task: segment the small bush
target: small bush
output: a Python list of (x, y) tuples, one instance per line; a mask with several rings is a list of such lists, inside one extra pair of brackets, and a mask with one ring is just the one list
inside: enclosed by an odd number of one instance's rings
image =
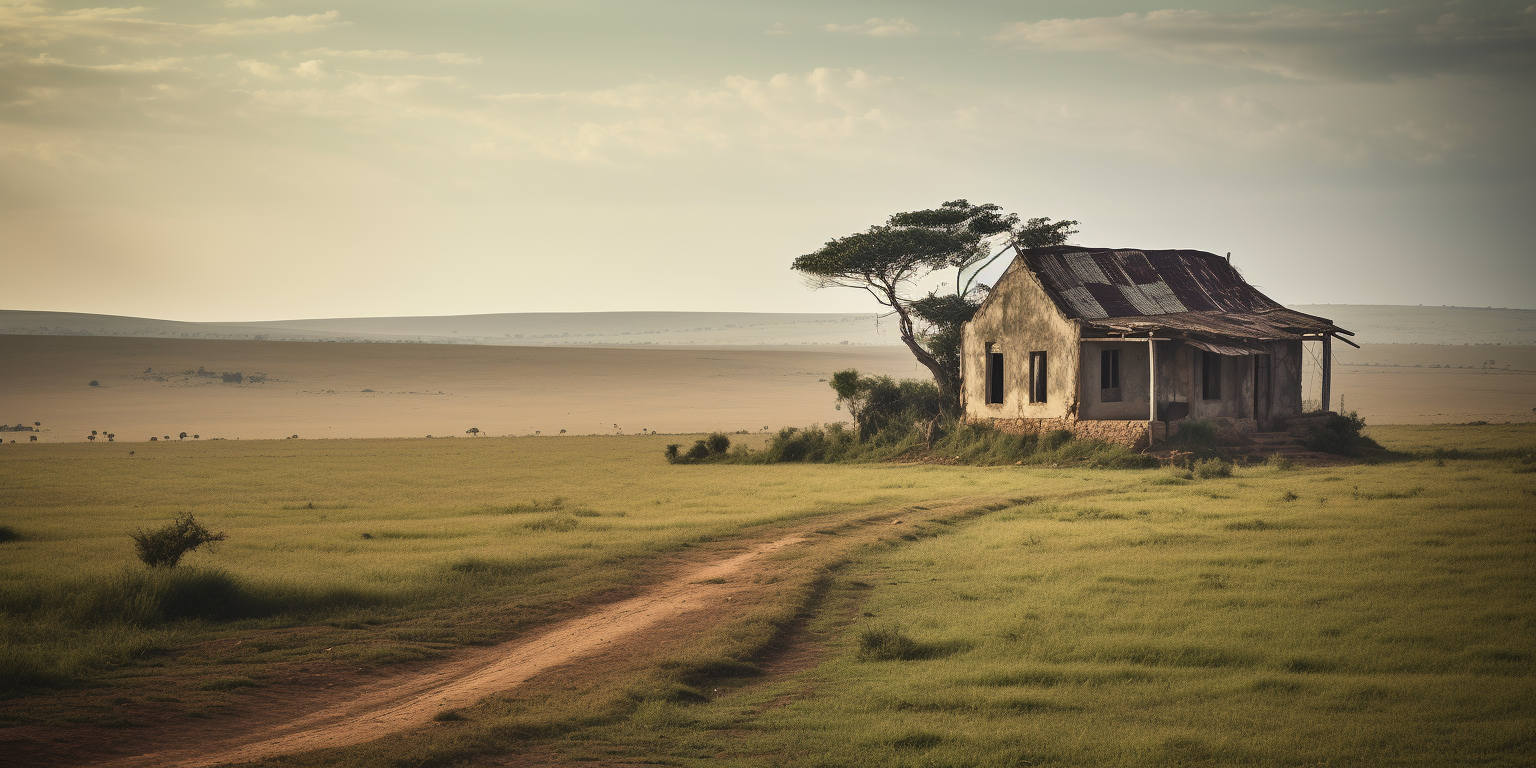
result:
[(1181, 421), (1179, 425), (1178, 431), (1166, 441), (1169, 445), (1192, 451), (1209, 450), (1217, 448), (1219, 428), (1216, 423), (1208, 419)]
[(853, 421), (853, 428), (859, 440), (879, 442), (881, 437), (900, 439), (916, 423), (934, 419), (942, 413), (942, 396), (936, 384), (931, 381), (909, 379), (897, 381), (885, 376), (862, 377), (855, 368), (834, 373), (829, 384), (836, 394), (839, 405), (846, 408)]
[(965, 649), (966, 645), (959, 643), (943, 643), (937, 644), (921, 643), (908, 636), (898, 627), (892, 628), (869, 628), (860, 633), (859, 642), (859, 659), (871, 661), (904, 660), (904, 661), (942, 658)]
[(859, 655), (861, 659), (874, 661), (893, 660), (911, 660), (925, 658), (924, 647), (919, 643), (905, 634), (899, 629), (891, 628), (865, 629), (860, 635), (860, 648)]
[(1217, 459), (1205, 459), (1194, 462), (1191, 466), (1191, 470), (1194, 475), (1201, 479), (1226, 478), (1232, 475), (1233, 467), (1232, 463)]
[(12, 542), (22, 540), (21, 534), (15, 530), (11, 525), (0, 525), (0, 543)]
[(224, 532), (213, 533), (196, 520), (194, 516), (187, 512), (162, 528), (153, 531), (141, 530), (130, 535), (135, 544), (136, 553), (140, 560), (150, 567), (175, 567), (183, 556), (205, 545), (211, 545), (225, 540), (227, 536)]
[(1330, 416), (1323, 425), (1312, 427), (1303, 442), (1304, 446), (1313, 451), (1353, 457), (1361, 456), (1367, 450), (1380, 450), (1381, 446), (1372, 439), (1361, 434), (1366, 423), (1355, 411), (1344, 414), (1335, 414)]
[(697, 440), (686, 452), (681, 451), (681, 444), (669, 444), (666, 449), (666, 457), (669, 463), (675, 464), (682, 463), (700, 463), (712, 460), (719, 460), (726, 457), (730, 448), (730, 439), (726, 434), (719, 432), (714, 432), (704, 439)]

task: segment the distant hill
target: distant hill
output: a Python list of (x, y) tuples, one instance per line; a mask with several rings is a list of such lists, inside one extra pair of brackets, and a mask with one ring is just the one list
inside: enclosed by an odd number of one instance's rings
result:
[(1370, 344), (1420, 344), (1437, 345), (1494, 344), (1527, 346), (1536, 345), (1536, 310), (1520, 309), (1377, 305), (1292, 305), (1292, 309), (1313, 315), (1329, 318), (1338, 325), (1355, 333), (1354, 342)]
[[(412, 343), (529, 346), (568, 345), (595, 346), (676, 346), (899, 345), (893, 325), (870, 314), (662, 312), (517, 313), (451, 316), (315, 319), (251, 322), (188, 322), (80, 313), (0, 310), (0, 334), (94, 336), (373, 343)], [(1368, 344), (1501, 345), (1536, 346), (1536, 310), (1372, 305), (1294, 305), (1293, 309), (1327, 318), (1356, 333), (1355, 341)]]
[(313, 319), (254, 322), (189, 322), (78, 313), (0, 310), (0, 334), (95, 336), (245, 340), (505, 345), (518, 346), (574, 345), (742, 346), (819, 344), (826, 345), (889, 345), (899, 342), (873, 314), (651, 312), (552, 313), (515, 313), (453, 316)]

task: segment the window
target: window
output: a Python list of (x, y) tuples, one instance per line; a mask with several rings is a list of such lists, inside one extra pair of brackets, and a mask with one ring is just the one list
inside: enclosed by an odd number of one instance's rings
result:
[(1004, 356), (995, 343), (988, 343), (986, 361), (986, 404), (1003, 404), (1003, 384)]
[(1120, 389), (1120, 350), (1116, 349), (1102, 350), (1101, 357), (1101, 389)]
[(1029, 372), (1030, 394), (1030, 403), (1047, 403), (1047, 363), (1046, 352), (1042, 351), (1030, 352), (1030, 368)]
[(1221, 370), (1222, 356), (1216, 353), (1208, 352), (1202, 352), (1201, 362), (1202, 374), (1202, 397), (1206, 400), (1222, 400), (1221, 389)]
[(1101, 352), (1101, 402), (1117, 402), (1121, 400), (1120, 349), (1108, 349)]

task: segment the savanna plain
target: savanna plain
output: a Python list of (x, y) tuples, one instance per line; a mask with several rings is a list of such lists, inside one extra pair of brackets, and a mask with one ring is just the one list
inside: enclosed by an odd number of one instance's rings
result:
[[(1386, 452), (1371, 460), (1310, 467), (1271, 462), (1204, 477), (1178, 469), (1098, 470), (1071, 466), (985, 467), (933, 463), (668, 465), (662, 454), (672, 435), (6, 445), (0, 465), (0, 763), (102, 764), (172, 748), (188, 766), (271, 725), (383, 683), (429, 673), (464, 655), (501, 647), (767, 541), (787, 542), (744, 571), (699, 583), (698, 608), (509, 689), (379, 740), (266, 758), (264, 765), (541, 765), (549, 763), (703, 765), (1531, 765), (1536, 758), (1536, 425), (1372, 426)], [(187, 512), (229, 538), (167, 570), (137, 563), (128, 534)]]

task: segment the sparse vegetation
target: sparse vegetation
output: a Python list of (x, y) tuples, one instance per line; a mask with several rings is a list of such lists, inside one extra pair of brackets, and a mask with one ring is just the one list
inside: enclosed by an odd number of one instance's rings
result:
[(184, 556), (202, 547), (222, 542), (228, 537), (224, 532), (214, 533), (198, 522), (192, 514), (186, 513), (160, 528), (153, 530), (141, 530), (131, 534), (136, 554), (141, 561), (152, 568), (174, 568)]
[[(481, 752), (540, 752), (553, 761), (668, 764), (1007, 765), (1228, 764), (1522, 765), (1531, 761), (1533, 580), (1521, 526), (1531, 503), (1536, 427), (1372, 427), (1370, 436), (1399, 452), (1391, 462), (1318, 468), (1230, 467), (1230, 479), (1186, 480), (1167, 471), (1095, 472), (1070, 461), (1032, 468), (887, 464), (666, 466), (656, 454), (668, 437), (314, 442), (264, 452), (230, 442), (166, 447), (241, 461), (242, 473), (197, 478), (163, 463), (115, 461), (82, 444), (51, 444), (1, 457), (0, 509), (29, 539), (8, 552), (0, 594), (0, 687), (13, 691), (91, 679), (103, 698), (198, 663), (197, 674), (158, 700), (191, 713), (218, 713), (200, 697), (243, 695), (273, 670), (335, 658), (339, 669), (418, 659), (529, 628), (562, 606), (631, 586), (656, 555), (766, 524), (814, 518), (825, 542), (843, 541), (848, 531), (821, 519), (859, 520), (880, 512), (877, 535), (832, 559), (791, 552), (773, 561), (786, 586), (770, 604), (637, 662), (638, 669), (573, 689), (554, 680), (452, 711), (462, 720), (369, 745), (277, 761), (285, 765), (469, 764)], [(132, 556), (103, 527), (156, 524), (174, 509), (214, 515), (235, 535), (215, 568), (127, 568)], [(916, 524), (911, 515), (936, 499), (1014, 494), (1025, 485), (1031, 497), (991, 512)], [(803, 674), (763, 676), (786, 633), (821, 651)], [(1082, 447), (1061, 437), (1036, 438), (1062, 452)]]
[(1159, 446), (1191, 453), (1200, 458), (1216, 457), (1219, 447), (1219, 427), (1214, 421), (1207, 419), (1194, 419), (1179, 422), (1177, 431)]
[(668, 462), (674, 464), (693, 464), (711, 461), (720, 461), (729, 458), (731, 443), (728, 435), (717, 432), (697, 441), (686, 451), (681, 451), (681, 444), (670, 444), (666, 446), (665, 455)]
[(1219, 459), (1205, 459), (1193, 462), (1190, 468), (1192, 473), (1196, 478), (1203, 479), (1225, 478), (1231, 476), (1233, 472), (1233, 465), (1229, 462)]
[(1158, 461), (1122, 446), (1089, 440), (1076, 440), (1070, 431), (1060, 430), (1041, 435), (1004, 433), (989, 425), (942, 418), (940, 390), (931, 382), (912, 380), (895, 381), (887, 377), (862, 377), (853, 369), (834, 373), (830, 385), (854, 421), (852, 429), (842, 423), (782, 428), (762, 449), (729, 451), (729, 438), (719, 432), (683, 451), (681, 443), (666, 446), (666, 459), (672, 463), (743, 463), (747, 464), (921, 461), (983, 465), (1061, 464), (1102, 468), (1145, 468), (1158, 466)]
[(1366, 422), (1355, 412), (1331, 415), (1323, 425), (1312, 427), (1303, 443), (1309, 450), (1345, 456), (1363, 456), (1367, 451), (1379, 451), (1382, 447), (1369, 437), (1362, 434)]

